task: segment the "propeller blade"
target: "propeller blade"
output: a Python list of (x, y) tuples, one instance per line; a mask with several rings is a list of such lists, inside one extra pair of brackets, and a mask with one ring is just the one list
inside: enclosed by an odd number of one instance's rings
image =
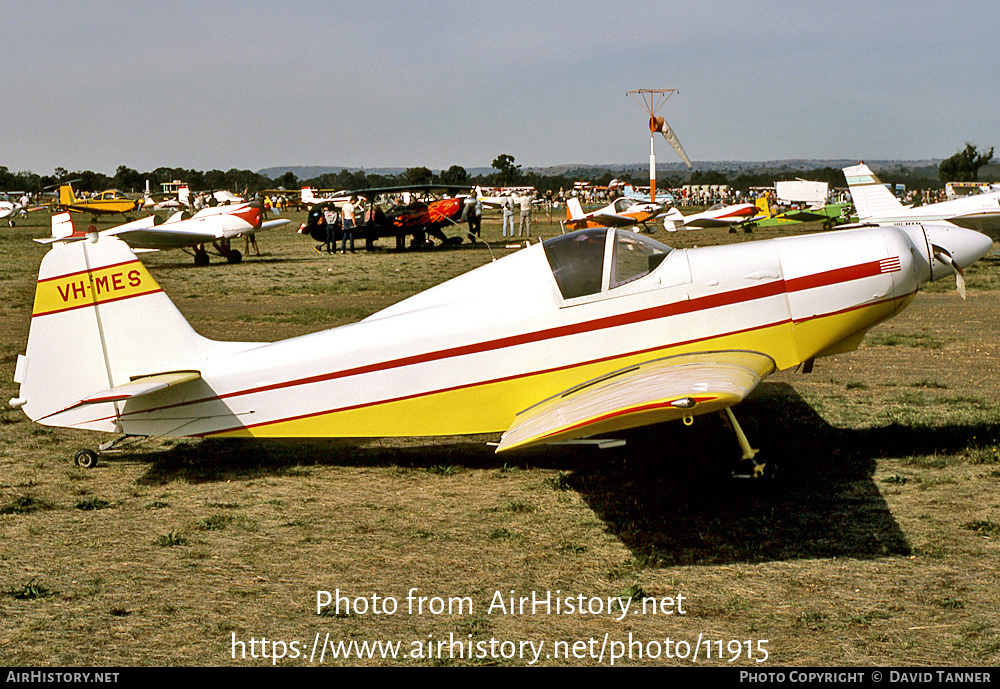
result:
[(942, 263), (950, 267), (955, 272), (957, 289), (962, 299), (966, 300), (966, 285), (962, 271), (961, 266), (955, 262), (948, 251), (941, 247), (936, 245), (932, 245), (933, 253), (934, 257)]

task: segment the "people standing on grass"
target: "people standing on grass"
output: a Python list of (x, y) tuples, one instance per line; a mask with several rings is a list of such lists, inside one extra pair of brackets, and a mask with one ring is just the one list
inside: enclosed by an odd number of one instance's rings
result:
[(326, 226), (326, 239), (325, 248), (328, 253), (334, 253), (336, 245), (335, 239), (335, 235), (337, 223), (337, 215), (334, 209), (328, 206), (323, 211), (323, 216)]
[(358, 202), (358, 196), (352, 195), (349, 201), (343, 205), (341, 210), (343, 221), (343, 237), (341, 245), (341, 253), (347, 254), (347, 242), (350, 238), (351, 253), (355, 253), (354, 235), (356, 226), (356, 213), (363, 213), (364, 210)]
[(509, 223), (510, 229), (510, 237), (514, 238), (514, 208), (515, 204), (513, 196), (509, 192), (505, 192), (502, 203), (503, 217), (503, 225), (502, 236), (507, 238), (507, 228)]
[(526, 230), (526, 236), (531, 237), (532, 207), (534, 196), (533, 192), (526, 192), (519, 198), (520, 212), (520, 219), (518, 237), (525, 236)]

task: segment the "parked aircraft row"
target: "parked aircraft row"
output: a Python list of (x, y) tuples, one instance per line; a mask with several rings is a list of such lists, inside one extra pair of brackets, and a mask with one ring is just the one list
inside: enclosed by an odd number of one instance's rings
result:
[(661, 219), (665, 230), (672, 232), (682, 229), (731, 228), (748, 225), (759, 215), (756, 205), (747, 203), (727, 205), (718, 204), (703, 212), (685, 216), (675, 207), (668, 208), (662, 204), (644, 202), (624, 195), (605, 207), (585, 214), (578, 199), (573, 197), (567, 200), (567, 217), (563, 224), (567, 228), (578, 229), (588, 227), (631, 227), (638, 230), (641, 226), (648, 230), (650, 221)]

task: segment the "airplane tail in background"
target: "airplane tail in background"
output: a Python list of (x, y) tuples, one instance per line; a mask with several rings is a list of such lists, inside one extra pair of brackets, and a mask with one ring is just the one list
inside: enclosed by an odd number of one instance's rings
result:
[(156, 378), (160, 387), (199, 377), (194, 369), (206, 358), (220, 353), (246, 349), (255, 345), (210, 341), (195, 332), (124, 241), (111, 237), (94, 235), (87, 239), (55, 243), (41, 262), (25, 356), (19, 355), (14, 380), (20, 384), (20, 394), (10, 405), (22, 408), (29, 418), (42, 424), (120, 432), (119, 405), (137, 393), (138, 382)]
[(906, 209), (872, 172), (864, 163), (843, 169), (860, 222), (871, 219), (891, 217)]
[(684, 216), (676, 207), (672, 207), (666, 214), (663, 219), (663, 225), (665, 230), (671, 232), (675, 232), (683, 227), (685, 220)]
[(59, 187), (59, 205), (68, 206), (74, 204), (76, 200), (75, 195), (72, 189), (71, 185), (66, 184)]
[(74, 224), (70, 212), (65, 212), (52, 215), (51, 226), (52, 227), (51, 236), (54, 239), (65, 239), (83, 235), (76, 233)]
[(580, 202), (577, 197), (571, 197), (566, 201), (567, 213), (567, 220), (578, 220), (583, 218), (585, 214), (584, 213)]
[(755, 219), (766, 219), (772, 217), (772, 212), (766, 196), (761, 196), (756, 200), (755, 205), (757, 209), (757, 214)]

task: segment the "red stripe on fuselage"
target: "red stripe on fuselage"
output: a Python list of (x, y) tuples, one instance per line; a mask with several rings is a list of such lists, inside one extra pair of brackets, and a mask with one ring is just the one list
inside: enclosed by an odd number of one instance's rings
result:
[(896, 272), (883, 269), (883, 260), (875, 261), (831, 270), (791, 279), (785, 279), (786, 288), (789, 293), (871, 277), (887, 272)]
[[(150, 412), (310, 384), (500, 349), (677, 315), (737, 304), (791, 292), (826, 286), (879, 274), (879, 260), (787, 280), (778, 280), (760, 285), (579, 323), (572, 324), (488, 341), (374, 363), (349, 369), (272, 384), (125, 414), (146, 414)], [(774, 323), (764, 324), (743, 330), (716, 334), (686, 342), (667, 344), (653, 348), (658, 350), (668, 346), (680, 346), (706, 339), (714, 339), (797, 321), (792, 318)], [(535, 371), (490, 381), (485, 381), (417, 394), (412, 397), (438, 393), (470, 386), (500, 382), (514, 378), (545, 373), (550, 371)], [(551, 371), (644, 353), (639, 351), (551, 369)], [(254, 425), (265, 425), (329, 412), (329, 410)], [(846, 312), (871, 304), (866, 304), (832, 312), (826, 316)], [(358, 405), (354, 408), (397, 400), (382, 400)], [(804, 320), (812, 320), (821, 316), (816, 315)]]

